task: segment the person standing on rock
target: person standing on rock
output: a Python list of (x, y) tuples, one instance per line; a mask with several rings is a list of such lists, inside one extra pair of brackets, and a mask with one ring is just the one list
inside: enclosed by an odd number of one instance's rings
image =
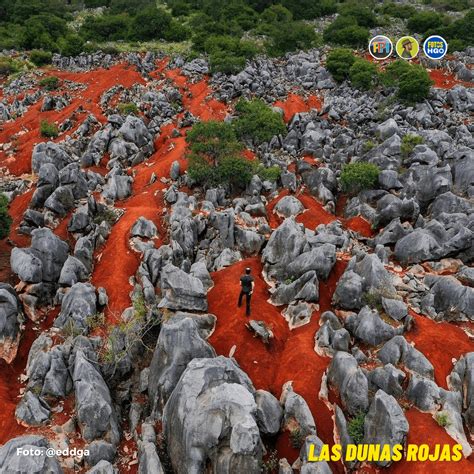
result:
[(250, 314), (250, 306), (251, 296), (253, 292), (255, 284), (254, 279), (251, 275), (251, 269), (246, 267), (245, 274), (240, 277), (241, 290), (238, 301), (238, 307), (241, 307), (242, 301), (244, 294), (246, 298), (246, 315), (249, 316)]

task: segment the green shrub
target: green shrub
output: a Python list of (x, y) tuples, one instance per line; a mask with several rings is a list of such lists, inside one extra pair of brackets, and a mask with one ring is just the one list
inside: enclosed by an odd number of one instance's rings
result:
[(337, 11), (336, 2), (333, 0), (322, 0), (318, 1), (312, 0), (283, 0), (283, 5), (290, 11), (291, 11), (295, 19), (300, 20), (308, 20), (335, 13)]
[(324, 29), (323, 39), (324, 37), (325, 42), (356, 47), (364, 47), (367, 45), (369, 37), (369, 30), (363, 26), (359, 26), (354, 18), (350, 17), (340, 16)]
[(52, 53), (48, 51), (38, 50), (33, 50), (30, 54), (30, 61), (37, 66), (42, 66), (48, 64), (50, 64), (52, 60)]
[(365, 414), (361, 412), (354, 417), (350, 420), (347, 427), (348, 429), (348, 433), (352, 439), (355, 444), (361, 444), (364, 439), (364, 428)]
[(428, 11), (421, 11), (414, 14), (408, 21), (407, 26), (409, 30), (414, 33), (418, 33), (422, 34), (430, 30), (435, 29), (442, 26), (443, 20), (441, 15), (437, 13)]
[(131, 115), (129, 114), (137, 115), (139, 114), (139, 110), (135, 103), (120, 103), (116, 106), (118, 110), (121, 115)]
[(1, 56), (0, 59), (0, 76), (8, 76), (17, 72), (20, 70), (20, 64), (16, 61), (12, 59), (7, 57)]
[(42, 120), (40, 123), (40, 132), (41, 136), (49, 138), (54, 138), (58, 136), (59, 134), (58, 128), (56, 124), (49, 122), (46, 120)]
[(374, 142), (370, 140), (367, 140), (363, 145), (363, 151), (366, 152), (370, 151), (371, 150), (376, 146)]
[(270, 141), (273, 136), (281, 134), (286, 134), (286, 127), (282, 117), (279, 113), (275, 112), (260, 99), (254, 99), (249, 101), (241, 99), (237, 104), (235, 110), (239, 114), (237, 118), (232, 124), (239, 138), (251, 140), (256, 144), (260, 144), (264, 142)]
[(130, 26), (130, 38), (138, 40), (146, 41), (155, 39), (164, 38), (166, 32), (169, 28), (172, 20), (172, 16), (162, 8), (159, 9), (154, 6), (150, 6), (142, 11), (138, 12), (136, 16), (132, 19)]
[(390, 2), (383, 5), (381, 12), (395, 18), (408, 19), (416, 13), (416, 9), (410, 5), (404, 5), (397, 3)]
[(401, 153), (403, 157), (407, 158), (412, 152), (415, 147), (416, 146), (423, 143), (423, 139), (421, 136), (412, 134), (407, 134), (403, 136), (401, 146)]
[(427, 71), (422, 66), (414, 64), (416, 65), (411, 66), (410, 70), (400, 76), (397, 96), (403, 101), (409, 103), (414, 103), (423, 101), (428, 97), (432, 83), (433, 83)]
[(301, 49), (305, 50), (315, 46), (318, 40), (318, 37), (313, 27), (300, 21), (280, 22), (277, 27), (273, 28), (270, 34), (270, 40), (267, 44), (267, 49), (270, 54), (275, 56), (279, 56), (289, 52)]
[(124, 39), (129, 35), (131, 19), (127, 14), (122, 14), (118, 15), (87, 16), (81, 28), (81, 35), (88, 40), (101, 42), (102, 41), (112, 41)]
[(244, 68), (246, 60), (254, 57), (258, 50), (257, 46), (251, 42), (227, 35), (210, 35), (205, 41), (203, 45), (203, 51), (209, 54), (209, 59), (211, 72), (221, 72), (229, 74), (238, 72)]
[(59, 86), (59, 78), (55, 76), (51, 76), (43, 78), (39, 82), (39, 86), (49, 91), (56, 90)]
[(442, 412), (437, 412), (435, 415), (435, 419), (439, 426), (444, 427), (446, 427), (450, 425), (451, 423), (450, 424), (449, 414), (446, 412), (444, 411), (440, 411)]
[(84, 42), (82, 38), (76, 34), (70, 33), (65, 36), (60, 38), (58, 41), (58, 46), (60, 53), (64, 56), (69, 56), (71, 57), (76, 56), (82, 53), (84, 49)]
[(389, 64), (381, 75), (381, 79), (384, 85), (389, 86), (396, 86), (399, 81), (401, 76), (411, 70), (411, 64), (405, 60), (399, 59)]
[(304, 437), (303, 433), (300, 428), (295, 428), (291, 430), (289, 434), (290, 444), (294, 449), (300, 449), (304, 441)]
[(195, 124), (188, 133), (186, 139), (188, 143), (190, 152), (188, 156), (188, 175), (198, 184), (209, 186), (228, 183), (233, 188), (242, 188), (251, 180), (255, 164), (241, 155), (242, 145), (237, 139), (233, 126), (224, 122), (210, 121)]
[(369, 90), (375, 83), (378, 76), (378, 71), (377, 66), (373, 63), (367, 60), (361, 59), (357, 59), (351, 67), (349, 71), (349, 75), (351, 82), (355, 87), (360, 89)]
[(355, 194), (364, 189), (372, 189), (377, 182), (379, 171), (378, 166), (374, 164), (365, 162), (358, 162), (345, 165), (342, 170), (341, 177), (341, 184), (343, 191), (351, 194)]
[(281, 174), (281, 170), (278, 166), (274, 166), (266, 168), (261, 165), (257, 168), (256, 173), (263, 181), (269, 181), (273, 182), (278, 180)]
[(328, 70), (336, 81), (341, 82), (349, 77), (349, 72), (356, 59), (352, 52), (348, 49), (339, 48), (334, 50), (330, 52), (327, 59), (326, 66)]
[(3, 239), (9, 235), (10, 227), (12, 222), (12, 218), (8, 215), (8, 200), (5, 195), (0, 193), (0, 239)]
[(354, 19), (359, 26), (368, 27), (370, 28), (376, 26), (376, 18), (372, 8), (358, 3), (351, 3), (344, 3), (340, 4), (339, 11), (341, 16), (350, 18)]

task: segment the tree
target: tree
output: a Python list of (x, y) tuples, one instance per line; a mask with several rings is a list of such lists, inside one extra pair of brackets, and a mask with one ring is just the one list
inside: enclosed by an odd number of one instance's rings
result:
[(431, 85), (433, 83), (427, 71), (420, 65), (413, 65), (410, 70), (401, 75), (398, 86), (398, 97), (402, 100), (409, 103), (414, 103), (423, 101), (428, 97)]
[(335, 0), (283, 0), (283, 5), (293, 13), (294, 18), (298, 20), (303, 19), (308, 20), (335, 13), (337, 9)]
[(378, 71), (377, 66), (373, 63), (369, 61), (361, 59), (359, 59), (354, 62), (349, 71), (349, 76), (352, 84), (355, 87), (366, 90), (370, 89), (372, 85), (373, 86), (378, 75)]
[(330, 52), (327, 59), (326, 66), (328, 70), (336, 81), (341, 82), (349, 77), (349, 72), (351, 68), (355, 61), (355, 57), (351, 50), (347, 49), (339, 48)]
[(421, 11), (413, 15), (408, 21), (407, 26), (410, 31), (414, 33), (418, 33), (422, 34), (430, 30), (435, 29), (441, 26), (443, 22), (440, 14), (434, 12), (426, 11)]
[(243, 187), (249, 182), (253, 174), (254, 163), (241, 155), (242, 145), (237, 139), (235, 132), (231, 125), (224, 122), (211, 121), (196, 123), (188, 133), (186, 138), (190, 152), (188, 156), (188, 174), (196, 183), (206, 186), (210, 186), (218, 184), (228, 184), (232, 187)]
[(260, 99), (254, 99), (250, 101), (241, 100), (237, 103), (235, 111), (239, 114), (237, 119), (232, 123), (238, 137), (251, 140), (256, 144), (260, 144), (267, 141), (270, 141), (273, 136), (281, 134), (286, 134), (286, 127), (281, 115), (275, 112)]
[(340, 16), (329, 25), (324, 31), (323, 37), (326, 42), (357, 47), (364, 46), (367, 44), (369, 36), (369, 31), (367, 28), (357, 25), (355, 18)]
[(381, 76), (383, 84), (387, 86), (397, 86), (401, 76), (406, 73), (409, 73), (411, 70), (411, 64), (405, 60), (399, 59), (389, 64), (386, 68), (384, 72)]
[(8, 200), (5, 195), (0, 193), (0, 239), (3, 239), (9, 235), (10, 227), (12, 222), (12, 218), (8, 215)]
[(63, 56), (76, 56), (82, 53), (84, 48), (84, 42), (82, 38), (78, 35), (74, 33), (68, 33), (66, 36), (62, 37), (58, 40), (58, 47), (60, 51)]
[(52, 60), (52, 56), (51, 52), (40, 50), (32, 50), (30, 56), (30, 61), (37, 66), (41, 66), (43, 65), (50, 64)]
[(341, 16), (351, 18), (355, 20), (358, 25), (370, 28), (376, 26), (376, 18), (374, 13), (372, 9), (367, 6), (356, 3), (343, 3), (339, 8), (339, 12)]
[(132, 39), (142, 40), (144, 41), (156, 39), (164, 37), (171, 24), (172, 16), (162, 8), (159, 9), (154, 6), (150, 6), (142, 11), (138, 12), (131, 22), (130, 29), (130, 35)]
[(277, 25), (270, 34), (271, 38), (267, 46), (269, 53), (275, 56), (279, 56), (299, 49), (308, 49), (315, 45), (317, 38), (314, 28), (300, 21), (294, 21), (292, 22), (284, 22)]

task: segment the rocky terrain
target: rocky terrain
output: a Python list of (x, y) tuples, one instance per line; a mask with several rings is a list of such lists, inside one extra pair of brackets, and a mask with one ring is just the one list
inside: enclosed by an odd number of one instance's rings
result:
[[(0, 188), (7, 197), (13, 222), (9, 237), (0, 242), (0, 472), (174, 473), (345, 472), (453, 472), (452, 463), (405, 462), (352, 463), (308, 461), (309, 444), (397, 443), (462, 444), (463, 459), (455, 465), (459, 472), (473, 472), (474, 398), (474, 162), (472, 69), (474, 48), (429, 66), (434, 84), (427, 100), (413, 107), (398, 103), (388, 91), (363, 92), (335, 82), (326, 68), (323, 50), (289, 54), (279, 59), (257, 58), (236, 75), (212, 74), (205, 60), (145, 54), (54, 56), (53, 66), (28, 72), (0, 88)], [(187, 174), (186, 133), (197, 121), (232, 120), (236, 99), (259, 97), (284, 117), (287, 131), (258, 146), (247, 143), (246, 156), (281, 171), (276, 182), (255, 177), (239, 195), (225, 187), (205, 189), (195, 186)], [(343, 164), (361, 161), (376, 164), (380, 170), (376, 188), (349, 195), (343, 192), (340, 180)], [(17, 447), (88, 448), (87, 457), (16, 456)], [(250, 319), (237, 304), (240, 277), (249, 266), (256, 281)], [(39, 120), (56, 123), (60, 135), (50, 141), (40, 136)], [(38, 86), (41, 78), (57, 76), (61, 86), (52, 92)], [(136, 104), (137, 114), (125, 114), (118, 104)], [(404, 147), (406, 135), (421, 137), (415, 147)], [(358, 419), (362, 422), (357, 440), (352, 428)]]

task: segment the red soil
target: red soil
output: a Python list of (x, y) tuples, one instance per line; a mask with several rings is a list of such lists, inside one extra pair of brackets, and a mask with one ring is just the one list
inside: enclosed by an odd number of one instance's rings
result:
[(296, 113), (307, 112), (312, 109), (320, 110), (322, 106), (322, 101), (318, 96), (311, 95), (306, 99), (294, 93), (290, 93), (285, 101), (276, 101), (273, 106), (279, 107), (283, 110), (284, 114), (284, 118), (285, 122), (289, 122), (293, 117)]
[[(430, 414), (424, 413), (415, 408), (411, 408), (404, 413), (410, 425), (408, 436), (408, 443), (419, 445), (424, 444), (428, 444), (433, 451), (435, 444), (452, 446), (457, 443), (450, 437), (442, 427), (440, 427)], [(436, 474), (452, 474), (453, 472), (466, 473), (470, 473), (474, 472), (474, 460), (472, 455), (467, 459), (463, 458), (458, 462), (431, 462), (409, 461), (403, 460), (392, 465), (389, 470), (393, 473), (400, 474), (410, 473), (417, 474), (430, 474), (436, 472)]]
[(359, 233), (361, 235), (365, 237), (371, 237), (374, 235), (374, 231), (373, 231), (370, 223), (366, 221), (363, 217), (359, 216), (354, 217), (349, 219), (345, 221), (345, 225), (347, 228)]
[[(210, 339), (218, 354), (227, 356), (232, 347), (236, 346), (234, 357), (242, 368), (249, 376), (257, 389), (266, 389), (279, 398), (284, 383), (292, 379), (294, 390), (305, 398), (315, 418), (318, 434), (324, 442), (333, 445), (333, 425), (330, 412), (325, 403), (318, 398), (322, 376), (328, 365), (329, 359), (318, 355), (314, 350), (314, 336), (319, 327), (319, 314), (330, 308), (330, 301), (338, 279), (344, 271), (346, 263), (338, 260), (328, 282), (320, 282), (320, 310), (314, 313), (310, 323), (302, 327), (290, 331), (286, 321), (281, 314), (282, 307), (278, 308), (268, 302), (269, 295), (267, 286), (261, 275), (262, 264), (257, 256), (237, 263), (212, 275), (215, 287), (208, 293), (209, 311), (217, 316), (216, 328)], [(245, 327), (246, 320), (244, 308), (237, 308), (237, 300), (239, 292), (239, 278), (245, 267), (251, 267), (255, 280), (255, 288), (252, 300), (252, 318), (264, 321), (273, 330), (274, 338), (268, 346), (254, 336)], [(279, 454), (288, 458), (291, 463), (297, 458), (298, 452), (289, 446), (286, 434), (282, 434), (277, 443)], [(334, 465), (335, 472), (342, 472), (340, 465)], [(235, 305), (235, 311), (230, 310), (229, 305)]]
[(443, 322), (438, 323), (411, 310), (410, 313), (415, 319), (414, 329), (405, 334), (406, 339), (415, 343), (416, 348), (425, 355), (435, 368), (435, 380), (438, 385), (446, 389), (448, 389), (446, 379), (451, 372), (453, 367), (453, 359), (459, 360), (462, 355), (472, 351), (474, 346), (472, 341), (463, 330), (451, 323)]
[[(40, 136), (39, 125), (41, 119), (60, 123), (70, 116), (81, 105), (86, 112), (93, 113), (101, 122), (106, 120), (99, 105), (101, 95), (108, 89), (115, 85), (122, 84), (125, 88), (137, 83), (144, 84), (144, 80), (139, 73), (130, 67), (123, 64), (118, 64), (107, 70), (101, 69), (80, 73), (73, 73), (65, 71), (51, 71), (51, 75), (55, 75), (62, 80), (66, 79), (85, 84), (88, 88), (83, 91), (77, 91), (71, 92), (73, 99), (69, 105), (59, 111), (40, 112), (42, 100), (31, 106), (25, 114), (15, 121), (5, 123), (0, 130), (0, 143), (7, 143), (11, 141), (12, 137), (20, 132), (26, 132), (21, 134), (15, 142), (15, 152), (13, 156), (7, 156), (4, 151), (0, 151), (0, 167), (5, 166), (12, 174), (19, 175), (31, 172), (31, 153), (34, 146), (45, 140)], [(63, 139), (62, 135), (54, 141)], [(66, 133), (72, 133), (73, 129)]]
[(441, 69), (436, 69), (428, 70), (430, 77), (434, 81), (433, 87), (445, 89), (451, 89), (457, 85), (463, 85), (466, 87), (472, 87), (474, 84), (464, 81), (458, 80), (454, 74), (450, 73), (444, 69), (440, 68)]

